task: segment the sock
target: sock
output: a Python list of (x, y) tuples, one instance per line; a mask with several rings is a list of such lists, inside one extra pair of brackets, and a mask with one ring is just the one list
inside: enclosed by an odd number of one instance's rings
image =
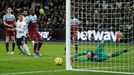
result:
[(15, 43), (12, 43), (12, 51), (14, 52), (15, 47)]
[(37, 51), (39, 52), (41, 47), (42, 47), (42, 43), (40, 43), (39, 42)]
[(78, 53), (78, 45), (75, 45), (75, 53)]
[(23, 47), (27, 54), (27, 55), (31, 55), (31, 54), (27, 45), (25, 44), (24, 43)]
[(75, 53), (78, 53), (78, 41), (77, 40), (73, 43), (75, 43)]
[(22, 46), (18, 46), (18, 48), (20, 52), (21, 55), (24, 54), (24, 51)]
[(115, 53), (112, 54), (112, 57), (115, 57), (127, 52), (128, 52), (127, 48), (126, 50), (119, 51)]
[(32, 41), (32, 45), (34, 46), (35, 42), (36, 41)]
[(9, 43), (7, 42), (5, 43), (6, 49), (6, 51), (9, 52)]
[(36, 53), (36, 50), (38, 46), (38, 43), (34, 43), (34, 53)]
[(64, 49), (64, 54), (66, 54), (66, 46)]
[(24, 50), (23, 46), (20, 46), (20, 51), (24, 52)]

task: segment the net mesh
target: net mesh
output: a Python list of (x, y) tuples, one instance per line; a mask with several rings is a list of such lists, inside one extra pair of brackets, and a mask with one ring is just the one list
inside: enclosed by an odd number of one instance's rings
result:
[[(108, 54), (109, 56), (114, 53), (125, 49), (128, 49), (128, 53), (124, 53), (116, 57), (106, 59), (105, 61), (99, 62), (82, 62), (78, 61), (79, 59), (82, 60), (86, 60), (87, 58), (87, 54), (78, 57), (77, 61), (71, 63), (73, 69), (90, 70), (106, 71), (123, 72), (129, 72), (133, 73), (134, 71), (134, 47), (133, 43), (134, 39), (134, 20), (133, 22), (134, 14), (134, 2), (131, 0), (71, 0), (71, 16), (72, 16), (80, 20), (80, 24), (78, 25), (77, 40), (73, 40), (72, 38), (71, 49), (71, 55), (75, 56), (75, 55), (84, 51), (89, 50), (95, 51), (97, 48), (99, 42), (100, 44), (100, 41), (104, 40), (104, 53)], [(76, 48), (75, 50), (76, 41), (80, 41), (78, 43), (78, 53), (75, 53)], [(70, 32), (74, 32), (73, 30)]]

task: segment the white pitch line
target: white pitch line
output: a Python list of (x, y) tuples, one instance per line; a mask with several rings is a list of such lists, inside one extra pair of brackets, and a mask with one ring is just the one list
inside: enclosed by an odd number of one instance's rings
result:
[(65, 70), (48, 70), (46, 71), (32, 71), (24, 72), (20, 72), (8, 73), (0, 73), (0, 75), (16, 75), (20, 74), (24, 75), (27, 74), (40, 73), (45, 73), (52, 72), (56, 72), (67, 71)]

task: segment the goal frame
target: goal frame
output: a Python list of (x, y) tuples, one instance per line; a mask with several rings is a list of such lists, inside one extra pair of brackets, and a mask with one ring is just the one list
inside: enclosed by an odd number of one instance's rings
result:
[(71, 25), (70, 21), (71, 17), (71, 0), (66, 0), (66, 44), (65, 42), (66, 46), (66, 70), (69, 71), (69, 70), (74, 71), (84, 71), (95, 72), (99, 72), (110, 73), (114, 73), (127, 74), (134, 74), (134, 72), (120, 72), (110, 71), (106, 71), (92, 70), (78, 69), (73, 69), (71, 65), (71, 58), (70, 60), (71, 56)]

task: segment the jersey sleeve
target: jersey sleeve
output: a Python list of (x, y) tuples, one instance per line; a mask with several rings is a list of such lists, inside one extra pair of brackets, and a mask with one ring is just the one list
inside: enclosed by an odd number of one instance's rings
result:
[(16, 19), (14, 15), (13, 16), (14, 21), (16, 21)]
[(6, 15), (3, 16), (3, 21), (7, 20), (6, 19)]
[(80, 22), (77, 18), (77, 23), (79, 26)]
[(31, 21), (30, 16), (27, 16), (27, 21), (26, 19), (27, 27), (29, 25), (30, 21)]

